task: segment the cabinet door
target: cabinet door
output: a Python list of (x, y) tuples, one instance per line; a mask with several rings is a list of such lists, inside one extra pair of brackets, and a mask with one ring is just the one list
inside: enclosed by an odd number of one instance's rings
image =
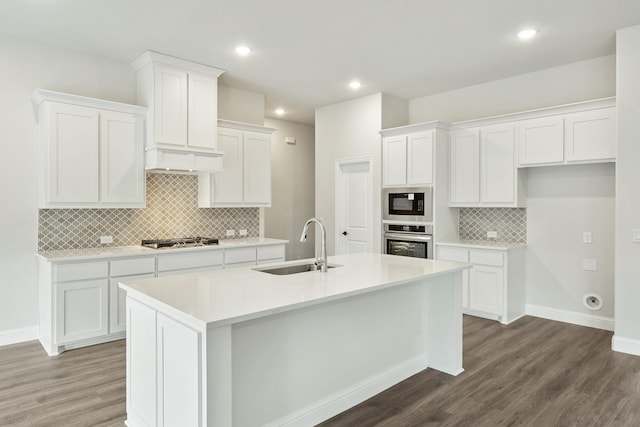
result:
[(514, 140), (513, 125), (501, 125), (484, 128), (481, 131), (480, 159), (481, 183), (480, 193), (482, 202), (493, 203), (515, 203), (515, 183)]
[(270, 136), (263, 134), (246, 132), (243, 139), (244, 143), (243, 151), (244, 179), (244, 204), (267, 206), (271, 204), (271, 175)]
[(122, 289), (119, 288), (118, 284), (120, 281), (141, 279), (148, 278), (154, 278), (156, 274), (142, 274), (144, 275), (124, 276), (110, 279), (109, 288), (109, 333), (112, 334), (126, 330), (126, 292)]
[(85, 107), (64, 104), (50, 103), (48, 116), (49, 124), (45, 150), (48, 150), (48, 173), (46, 185), (48, 189), (45, 204), (49, 203), (94, 204), (99, 201), (98, 182), (98, 161), (99, 121), (98, 110)]
[(213, 182), (212, 189), (214, 204), (241, 204), (243, 200), (243, 153), (242, 132), (234, 129), (219, 128), (218, 133), (218, 146), (219, 150), (224, 152), (223, 165), (223, 172), (212, 174), (211, 178)]
[(433, 132), (417, 134), (407, 136), (407, 185), (429, 185), (433, 184)]
[(566, 115), (564, 124), (565, 126), (565, 142), (566, 158), (567, 162), (577, 162), (595, 160), (615, 160), (616, 156), (616, 145), (617, 141), (616, 132), (616, 110), (614, 106), (610, 108), (602, 109)]
[(503, 312), (503, 288), (504, 284), (503, 276), (504, 272), (502, 268), (476, 265), (471, 270), (470, 274), (469, 293), (469, 309), (475, 310), (502, 316)]
[(480, 201), (479, 192), (480, 183), (479, 166), (479, 131), (476, 129), (466, 129), (453, 132), (451, 135), (451, 141), (450, 148), (451, 152), (450, 189), (450, 200), (452, 204), (463, 203), (476, 203)]
[(106, 335), (108, 331), (108, 279), (103, 279), (55, 284), (56, 312), (56, 343), (59, 344)]
[(202, 360), (200, 350), (202, 346), (200, 333), (158, 312), (157, 317), (157, 349), (158, 407), (158, 426), (201, 426), (201, 410), (202, 388), (206, 386), (202, 381)]
[(383, 186), (391, 186), (406, 185), (407, 177), (407, 157), (406, 136), (398, 136), (396, 137), (389, 137), (383, 138)]
[(188, 81), (186, 72), (162, 66), (156, 66), (155, 75), (155, 108), (154, 120), (155, 142), (158, 143), (185, 147), (187, 144), (187, 135)]
[(193, 73), (189, 73), (188, 78), (188, 146), (194, 148), (216, 150), (217, 128), (217, 78), (201, 74)]
[(103, 111), (100, 115), (100, 200), (103, 203), (141, 206), (145, 206), (144, 136), (144, 118), (132, 114)]
[(543, 164), (547, 164), (562, 163), (564, 159), (563, 128), (563, 119), (560, 117), (550, 117), (548, 118), (525, 120), (518, 123), (519, 134), (518, 132), (520, 165)]

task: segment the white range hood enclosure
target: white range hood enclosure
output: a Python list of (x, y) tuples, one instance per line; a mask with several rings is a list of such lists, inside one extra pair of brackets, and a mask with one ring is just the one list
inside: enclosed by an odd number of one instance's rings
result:
[(145, 170), (152, 172), (163, 172), (167, 171), (176, 172), (209, 172), (211, 173), (223, 171), (223, 152), (219, 151), (211, 152), (187, 152), (177, 149), (156, 148), (146, 150), (145, 158)]
[(147, 50), (130, 64), (137, 74), (137, 100), (140, 105), (148, 106), (145, 158), (145, 169), (154, 172), (222, 172), (222, 152), (217, 150), (217, 93), (218, 78), (224, 71), (214, 67)]

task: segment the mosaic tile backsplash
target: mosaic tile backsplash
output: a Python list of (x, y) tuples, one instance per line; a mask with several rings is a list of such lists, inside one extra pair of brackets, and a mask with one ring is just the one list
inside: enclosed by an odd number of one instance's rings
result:
[[(246, 229), (248, 233), (247, 237), (259, 237), (259, 208), (197, 208), (197, 176), (191, 175), (148, 173), (147, 178), (147, 207), (143, 209), (39, 209), (38, 250), (43, 251), (52, 250), (139, 245), (142, 239), (169, 238), (195, 236), (224, 239), (229, 239), (225, 235), (228, 229), (238, 230)], [(100, 245), (100, 236), (113, 236), (113, 243), (108, 245)]]
[[(511, 243), (526, 243), (526, 233), (527, 225), (526, 208), (460, 208), (459, 212), (458, 233), (458, 237), (462, 240), (478, 240), (483, 241), (492, 240)], [(487, 238), (487, 231), (496, 231), (498, 236), (495, 240)]]

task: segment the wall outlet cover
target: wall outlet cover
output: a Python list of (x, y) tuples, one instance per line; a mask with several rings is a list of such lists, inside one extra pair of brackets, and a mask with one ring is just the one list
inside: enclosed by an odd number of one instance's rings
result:
[(108, 244), (113, 243), (113, 237), (111, 236), (100, 236), (100, 244)]
[(596, 259), (583, 259), (583, 270), (588, 271), (597, 271), (597, 263)]
[(498, 236), (498, 235), (497, 231), (487, 231), (487, 238), (497, 238)]
[(592, 242), (592, 232), (583, 232), (583, 243), (587, 244), (591, 244)]
[(226, 235), (227, 237), (231, 237), (235, 236), (235, 230), (228, 230), (226, 231)]
[(247, 236), (248, 233), (246, 229), (242, 229), (240, 230), (239, 231), (239, 235), (242, 236)]

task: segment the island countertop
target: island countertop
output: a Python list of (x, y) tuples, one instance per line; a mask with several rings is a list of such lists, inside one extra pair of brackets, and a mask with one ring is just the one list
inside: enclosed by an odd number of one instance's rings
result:
[[(464, 270), (471, 267), (467, 264), (371, 253), (359, 253), (329, 257), (329, 263), (340, 265), (325, 272), (307, 272), (288, 275), (275, 275), (256, 270), (252, 267), (207, 271), (182, 275), (138, 280), (127, 280), (120, 283), (121, 287), (138, 300), (161, 305), (167, 310), (184, 314), (203, 326), (222, 326), (321, 303), (353, 296), (426, 278)], [(295, 265), (311, 262), (313, 260), (298, 260), (277, 265)]]

